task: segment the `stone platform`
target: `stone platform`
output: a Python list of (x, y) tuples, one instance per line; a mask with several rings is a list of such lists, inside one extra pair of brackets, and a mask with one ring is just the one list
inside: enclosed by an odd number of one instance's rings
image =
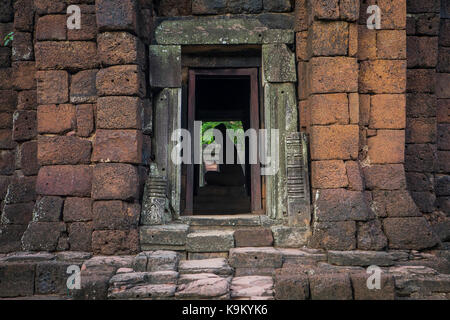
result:
[[(223, 299), (246, 300), (323, 300), (327, 299), (356, 300), (450, 299), (450, 252), (446, 250), (436, 250), (425, 253), (414, 251), (392, 251), (384, 252), (362, 251), (323, 251), (311, 249), (282, 249), (271, 247), (244, 247), (230, 249), (226, 257), (190, 260), (189, 255), (174, 251), (144, 251), (135, 256), (93, 256), (89, 253), (77, 252), (47, 253), (16, 253), (0, 256), (0, 299), (93, 299)], [(73, 265), (79, 266), (81, 270), (81, 290), (68, 290), (66, 284), (68, 277), (67, 268)], [(381, 268), (381, 289), (368, 290), (366, 283), (369, 276), (366, 272), (366, 267), (375, 265)]]

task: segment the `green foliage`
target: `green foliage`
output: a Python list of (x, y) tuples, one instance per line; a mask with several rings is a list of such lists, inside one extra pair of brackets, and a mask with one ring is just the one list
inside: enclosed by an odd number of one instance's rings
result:
[(14, 40), (14, 32), (11, 32), (7, 34), (4, 39), (4, 46), (7, 46), (9, 43), (10, 42)]
[(213, 136), (209, 137), (204, 136), (204, 133), (208, 130), (213, 129), (219, 125), (219, 124), (223, 124), (225, 125), (227, 129), (234, 130), (243, 130), (243, 126), (241, 121), (223, 121), (221, 122), (203, 122), (202, 125), (202, 144), (204, 145), (208, 145), (214, 142), (214, 138)]

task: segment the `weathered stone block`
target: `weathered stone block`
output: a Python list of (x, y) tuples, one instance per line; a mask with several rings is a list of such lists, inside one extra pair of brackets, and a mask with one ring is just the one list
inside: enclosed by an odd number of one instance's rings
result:
[(406, 124), (406, 100), (405, 95), (400, 94), (392, 95), (379, 94), (371, 96), (370, 120), (369, 124), (369, 128), (378, 129), (401, 129), (405, 128)]
[(109, 255), (121, 255), (134, 254), (139, 251), (139, 241), (138, 230), (134, 229), (135, 230), (106, 230), (94, 231), (92, 237), (92, 247), (94, 254)]
[(137, 168), (128, 164), (97, 164), (94, 169), (92, 193), (92, 197), (97, 200), (126, 200), (137, 199), (139, 196), (139, 178)]
[(22, 240), (23, 249), (31, 251), (55, 251), (58, 244), (58, 241), (61, 235), (61, 233), (66, 231), (66, 225), (62, 222), (31, 222), (23, 235)]
[[(416, 217), (421, 216), (421, 214), (410, 195), (408, 191), (404, 190), (400, 190), (396, 191), (385, 192), (387, 191), (374, 192), (373, 195), (374, 196), (373, 200), (377, 208), (376, 211), (378, 216), (399, 217)], [(385, 213), (381, 212), (385, 209)]]
[(118, 65), (135, 64), (143, 66), (145, 65), (144, 57), (145, 55), (145, 50), (144, 45), (138, 37), (126, 32), (106, 32), (100, 34), (97, 39), (98, 43), (99, 60), (102, 64), (107, 66), (112, 65)]
[(368, 190), (380, 189), (385, 190), (391, 190), (402, 189), (406, 187), (406, 180), (404, 172), (404, 168), (402, 164), (391, 164), (389, 165), (373, 165), (369, 167), (364, 167), (363, 170), (366, 181), (366, 186)]
[(140, 208), (140, 204), (129, 203), (118, 201), (95, 201), (93, 208), (93, 221), (95, 230), (125, 230), (137, 228), (139, 222)]
[(34, 208), (33, 213), (33, 222), (57, 222), (61, 221), (62, 213), (62, 209), (64, 200), (60, 197), (48, 197), (44, 196), (37, 201)]
[(381, 29), (405, 29), (406, 25), (406, 0), (400, 0), (393, 2), (389, 0), (378, 0), (377, 3), (383, 13), (383, 18), (381, 22)]
[(186, 238), (188, 233), (189, 227), (188, 225), (180, 224), (181, 225), (175, 224), (177, 225), (170, 225), (148, 226), (144, 226), (140, 228), (140, 243), (148, 245), (165, 245), (184, 246), (186, 242)]
[(67, 274), (67, 269), (72, 264), (68, 262), (52, 261), (45, 262), (37, 263), (36, 269), (35, 284), (35, 288), (36, 294), (67, 294), (67, 280), (70, 274)]
[(376, 136), (368, 138), (368, 157), (371, 163), (377, 164), (382, 163), (404, 163), (405, 143), (405, 132), (402, 130), (378, 130)]
[[(377, 32), (377, 57), (380, 59), (406, 59), (407, 52), (406, 47), (407, 42), (406, 33), (404, 30), (381, 30)], [(408, 40), (412, 37), (408, 37)]]
[(312, 160), (344, 159), (356, 159), (358, 154), (359, 128), (357, 125), (335, 125), (331, 126), (315, 126), (311, 128), (311, 156)]
[(69, 41), (96, 40), (97, 32), (96, 15), (83, 12), (84, 7), (80, 6), (82, 15), (82, 29), (73, 29), (67, 31), (67, 38)]
[[(0, 227), (0, 253), (8, 253), (22, 250), (22, 246), (21, 241), (22, 236), (28, 225), (8, 225), (2, 224)], [(30, 213), (31, 211), (33, 209), (30, 209)], [(30, 218), (31, 220), (31, 215)]]
[(434, 93), (436, 84), (436, 74), (434, 69), (407, 69), (407, 92), (420, 93)]
[(90, 164), (91, 152), (92, 149), (90, 141), (81, 139), (82, 138), (71, 136), (40, 136), (38, 139), (38, 160), (41, 165), (48, 165), (69, 164), (73, 165), (78, 164)]
[[(5, 225), (22, 225), (25, 227), (30, 222), (32, 218), (32, 214), (34, 205), (32, 201), (28, 203), (10, 204), (5, 204), (2, 211), (1, 219), (1, 223)], [(9, 239), (12, 243), (14, 240), (14, 235)], [(16, 240), (20, 240), (21, 235), (23, 234), (24, 230), (22, 232)], [(9, 234), (5, 231), (5, 236)], [(18, 249), (20, 251), (20, 244)]]
[(14, 152), (9, 150), (3, 150), (1, 151), (0, 152), (0, 174), (5, 175), (11, 175), (14, 173), (15, 167), (15, 162), (16, 156)]
[(262, 50), (263, 62), (264, 68), (264, 77), (267, 82), (295, 82), (297, 79), (295, 64), (295, 56), (288, 48), (285, 44), (269, 44), (267, 45), (263, 45)]
[(382, 230), (381, 223), (377, 220), (372, 220), (367, 222), (358, 222), (357, 227), (357, 248), (361, 250), (372, 250), (377, 251), (384, 250), (387, 246), (387, 239)]
[(272, 231), (267, 228), (246, 228), (242, 229), (239, 229), (234, 232), (234, 238), (236, 247), (268, 247), (273, 244), (273, 240)]
[(356, 248), (356, 242), (355, 238), (356, 230), (356, 225), (354, 221), (342, 221), (338, 222), (322, 222), (316, 223), (313, 235), (311, 239), (311, 243), (313, 247), (326, 249), (329, 250), (352, 250)]
[(41, 70), (58, 69), (69, 69), (73, 70), (92, 69), (96, 68), (98, 66), (97, 47), (95, 42), (79, 41), (58, 42), (48, 41), (45, 41), (36, 43), (36, 67)]
[(361, 93), (401, 93), (405, 92), (406, 88), (405, 74), (406, 70), (406, 62), (399, 60), (376, 60), (372, 61), (365, 61), (360, 64), (359, 88)]
[(189, 275), (208, 274), (212, 274), (216, 275), (227, 276), (232, 274), (233, 270), (228, 264), (226, 259), (222, 258), (215, 258), (217, 259), (194, 260), (190, 260), (180, 261), (179, 266), (179, 273), (182, 275), (186, 274), (183, 279), (180, 276), (180, 282), (187, 280)]
[(319, 21), (312, 24), (308, 40), (308, 52), (310, 56), (344, 56), (348, 54), (349, 42), (349, 25), (347, 22), (339, 21), (323, 22)]
[(436, 141), (436, 132), (437, 134), (436, 120), (433, 118), (407, 118), (406, 137), (406, 143), (432, 143)]
[(330, 188), (339, 188), (348, 186), (348, 181), (345, 164), (342, 160), (329, 160), (325, 161), (313, 161), (311, 164), (311, 183), (313, 188), (325, 189)]
[[(262, 21), (252, 18), (245, 18), (217, 19), (209, 17), (195, 17), (187, 19), (167, 20), (161, 22), (155, 31), (155, 39), (156, 43), (166, 45), (172, 45), (215, 44), (219, 45), (230, 44), (251, 44), (286, 43), (293, 44), (295, 39), (293, 30), (279, 29), (269, 29)], [(207, 31), (199, 33), (199, 29)], [(241, 26), (236, 30), (236, 25)]]
[(450, 98), (450, 89), (448, 85), (450, 81), (450, 73), (438, 73), (436, 77), (436, 93), (437, 97), (442, 99), (446, 99)]
[(318, 191), (318, 197), (315, 202), (315, 214), (316, 220), (320, 222), (327, 221), (341, 221), (350, 220), (363, 221), (367, 220), (371, 215), (365, 198), (363, 193), (358, 191), (351, 191), (344, 189), (326, 189)]
[(199, 0), (192, 0), (192, 13), (195, 15), (219, 14), (227, 12), (226, 11), (226, 1), (224, 0), (215, 0), (211, 1)]
[(92, 212), (92, 200), (89, 198), (81, 198), (67, 197), (64, 203), (63, 220), (66, 222), (84, 222), (92, 220), (93, 217)]
[(36, 73), (35, 66), (35, 62), (31, 61), (21, 61), (17, 62), (12, 62), (12, 76), (14, 80), (13, 85), (14, 88), (20, 90), (30, 90), (36, 88), (36, 79), (35, 77)]
[(426, 1), (426, 2), (418, 0), (409, 0), (411, 1), (407, 1), (407, 12), (410, 13), (420, 13), (435, 12), (439, 12), (440, 7), (439, 2), (440, 1), (434, 0)]
[(65, 104), (63, 105), (43, 105), (38, 107), (37, 117), (38, 133), (44, 134), (47, 133), (61, 134), (70, 131), (75, 128), (76, 120), (76, 110), (74, 105)]
[(305, 300), (309, 298), (309, 283), (308, 276), (303, 274), (295, 274), (291, 275), (276, 275), (274, 284), (275, 298), (277, 300)]
[(432, 247), (438, 243), (438, 239), (433, 232), (425, 218), (421, 217), (411, 217), (407, 218), (388, 218), (383, 221), (383, 225), (385, 233), (389, 241), (389, 248), (396, 249), (406, 249), (419, 250)]
[(191, 233), (187, 235), (186, 243), (186, 247), (188, 251), (193, 252), (218, 252), (227, 251), (234, 247), (234, 231), (218, 231), (214, 230), (212, 231), (200, 231)]
[(6, 204), (22, 203), (34, 201), (36, 193), (35, 194), (36, 177), (14, 177), (10, 182), (7, 193), (4, 200)]
[(131, 130), (97, 130), (94, 143), (94, 151), (92, 156), (92, 160), (98, 162), (116, 162), (140, 164), (142, 161), (143, 136), (141, 131)]
[[(291, 1), (287, 0), (263, 0), (263, 3), (264, 11), (275, 12), (287, 12), (291, 11), (292, 7), (291, 5)], [(252, 2), (256, 2), (258, 1), (254, 1)]]
[(347, 92), (358, 92), (358, 64), (356, 59), (345, 57), (315, 57), (310, 60), (309, 69), (309, 86), (311, 93), (324, 93)]
[(18, 94), (17, 99), (17, 109), (20, 110), (36, 110), (37, 106), (37, 94), (36, 90), (28, 90), (24, 91), (20, 91)]
[(144, 75), (139, 66), (133, 65), (126, 65), (122, 66), (114, 66), (100, 70), (97, 74), (96, 84), (97, 90), (99, 96), (135, 95), (141, 97), (145, 96), (146, 91), (145, 88), (145, 80)]
[(394, 279), (392, 275), (386, 274), (382, 274), (381, 277), (380, 289), (370, 290), (367, 286), (367, 280), (369, 276), (368, 274), (360, 273), (352, 273), (350, 275), (354, 292), (354, 296), (355, 300), (395, 300), (395, 288)]
[(345, 273), (333, 273), (331, 274), (319, 274), (309, 275), (310, 288), (311, 298), (313, 300), (352, 300), (352, 291), (350, 279), (349, 274)]
[(12, 138), (12, 134), (11, 129), (2, 129), (4, 130), (0, 130), (0, 147), (3, 149), (13, 149), (16, 147), (16, 143)]
[(38, 104), (54, 104), (52, 103), (60, 104), (68, 102), (69, 98), (69, 79), (67, 71), (39, 71), (36, 73), (37, 83), (37, 100)]
[(92, 222), (75, 222), (70, 224), (68, 228), (69, 238), (70, 249), (76, 251), (88, 251), (88, 252), (92, 251), (92, 244), (91, 246), (92, 238), (92, 233), (94, 229)]
[(36, 137), (37, 133), (36, 111), (17, 110), (19, 111), (14, 112), (13, 117), (13, 127), (12, 136), (13, 140), (17, 141), (21, 141), (30, 140)]
[(405, 169), (408, 171), (416, 171), (430, 172), (434, 171), (436, 163), (436, 147), (430, 144), (406, 144), (405, 165)]
[(45, 40), (67, 40), (67, 17), (64, 15), (47, 15), (41, 17), (37, 20), (36, 29), (36, 39), (40, 41)]
[(85, 165), (81, 165), (77, 166), (50, 166), (42, 167), (39, 172), (36, 184), (36, 193), (43, 195), (77, 196), (90, 196), (91, 192), (92, 168)]
[(437, 137), (438, 135), (437, 141), (438, 149), (441, 150), (450, 150), (450, 141), (449, 143), (450, 135), (450, 125), (448, 124), (439, 124), (437, 128)]
[(97, 24), (99, 31), (119, 30), (136, 31), (138, 23), (137, 20), (138, 8), (138, 4), (136, 0), (101, 0), (96, 2), (96, 12)]
[(28, 61), (33, 60), (33, 52), (34, 54), (33, 45), (32, 34), (25, 32), (15, 32), (14, 35), (14, 41), (12, 41), (12, 61)]
[(367, 267), (372, 265), (376, 265), (382, 267), (393, 266), (397, 261), (408, 260), (408, 252), (385, 252), (363, 251), (328, 251), (328, 263), (335, 265), (342, 266), (358, 266)]
[(34, 288), (35, 266), (34, 264), (15, 263), (0, 264), (0, 277), (2, 280), (0, 283), (0, 297), (8, 298), (9, 297), (30, 296), (34, 294)]
[(356, 0), (340, 0), (339, 4), (339, 8), (340, 18), (347, 21), (358, 21), (360, 10), (360, 1)]
[(429, 68), (436, 67), (438, 59), (438, 37), (415, 37), (409, 36), (407, 40), (408, 55), (407, 64), (408, 68), (416, 68), (420, 67), (425, 68)]
[(337, 20), (339, 17), (339, 1), (337, 0), (324, 1), (318, 0), (308, 1), (308, 12), (310, 16), (309, 19), (312, 20), (316, 18), (320, 20)]
[(97, 128), (104, 129), (141, 129), (142, 125), (142, 121), (143, 105), (142, 100), (136, 97), (99, 97), (97, 104)]
[(96, 81), (96, 77), (98, 70), (89, 70), (81, 71), (77, 73), (71, 77), (70, 97), (70, 102), (78, 104), (83, 103), (91, 103), (96, 102), (97, 96)]
[(282, 248), (297, 248), (302, 247), (306, 245), (310, 234), (309, 228), (303, 227), (295, 227), (277, 226), (273, 226), (271, 229), (273, 234), (274, 242), (274, 246)]
[(346, 161), (345, 164), (348, 179), (349, 183), (349, 189), (352, 190), (358, 191), (362, 191), (366, 188), (365, 187), (362, 175), (362, 171), (360, 165), (357, 161)]
[(76, 121), (77, 125), (76, 132), (78, 136), (83, 137), (89, 137), (93, 131), (94, 127), (94, 118), (93, 105), (88, 104), (85, 104), (81, 105), (77, 105), (76, 108)]
[(3, 112), (14, 112), (16, 107), (18, 96), (17, 92), (12, 90), (0, 90), (0, 111)]
[(365, 24), (358, 26), (358, 60), (372, 60), (377, 58), (377, 47), (376, 36), (377, 34), (375, 30), (369, 30)]
[(282, 263), (282, 254), (274, 248), (270, 247), (264, 247), (260, 248), (235, 248), (230, 250), (229, 262), (232, 267), (237, 268), (247, 267), (260, 268), (277, 268), (281, 267)]

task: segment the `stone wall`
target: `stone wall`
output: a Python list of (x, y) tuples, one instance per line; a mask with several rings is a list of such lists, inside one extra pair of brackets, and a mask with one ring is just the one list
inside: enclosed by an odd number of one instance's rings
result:
[(448, 199), (449, 188), (448, 165), (448, 102), (449, 95), (447, 91), (449, 80), (448, 76), (449, 68), (449, 42), (445, 40), (448, 32), (448, 6), (446, 1), (436, 1), (424, 3), (420, 1), (408, 1), (407, 49), (408, 61), (407, 105), (406, 157), (407, 185), (416, 203), (430, 221), (433, 227), (443, 240), (448, 240), (450, 230), (448, 216), (449, 212)]
[[(406, 1), (373, 1), (297, 1), (297, 50), (299, 81), (300, 126), (310, 134), (311, 148), (311, 175), (314, 210), (314, 231), (311, 244), (316, 247), (337, 250), (350, 250), (354, 249), (373, 250), (408, 248), (421, 249), (436, 245), (438, 240), (406, 189), (406, 182), (404, 166), (406, 113)], [(377, 4), (382, 13), (380, 30), (367, 29), (367, 6)]]
[[(0, 37), (15, 31), (12, 48), (0, 46), (0, 194), (2, 201), (0, 252), (23, 250), (40, 251), (91, 251), (98, 255), (131, 254), (140, 251), (138, 229), (144, 183), (152, 157), (152, 100), (160, 96), (159, 89), (149, 87), (148, 50), (154, 27), (164, 17), (232, 15), (244, 18), (250, 15), (271, 28), (284, 30), (292, 21), (295, 1), (295, 22), (298, 83), (299, 127), (310, 136), (311, 176), (313, 209), (311, 246), (335, 250), (425, 249), (438, 245), (438, 240), (428, 221), (445, 242), (448, 238), (448, 128), (448, 17), (449, 3), (443, 0), (440, 19), (438, 2), (408, 1), (409, 19), (407, 26), (407, 1), (371, 0), (367, 1), (349, 0), (259, 0), (253, 1), (207, 0), (63, 0), (4, 0), (0, 13)], [(377, 4), (382, 11), (381, 30), (367, 29), (367, 5)], [(70, 3), (81, 7), (81, 30), (68, 30), (66, 10)], [(275, 13), (286, 18), (277, 20)]]
[[(142, 134), (150, 108), (147, 98), (147, 52), (153, 16), (152, 1), (96, 1), (92, 0), (66, 1), (37, 0), (33, 1), (16, 1), (14, 5), (14, 24), (4, 22), (13, 21), (11, 16), (2, 17), (2, 35), (14, 27), (15, 37), (13, 43), (12, 68), (7, 63), (2, 71), (1, 89), (10, 90), (2, 95), (2, 111), (5, 115), (2, 133), (5, 149), (16, 149), (17, 163), (14, 168), (14, 151), (3, 151), (2, 156), (2, 185), (9, 186), (2, 213), (1, 251), (32, 250), (59, 251), (63, 250), (84, 251), (106, 254), (133, 253), (139, 251), (137, 226), (140, 212), (140, 200), (150, 149), (149, 136)], [(71, 3), (81, 7), (81, 30), (68, 30), (66, 9)], [(1, 48), (4, 55), (9, 59), (11, 48)], [(36, 73), (33, 60), (36, 54)], [(36, 205), (32, 202), (37, 193)], [(12, 75), (11, 79), (2, 77)]]
[[(16, 251), (21, 249), (20, 239), (28, 223), (31, 219), (35, 198), (35, 184), (39, 166), (37, 162), (37, 140), (35, 59), (33, 46), (35, 37), (34, 29), (35, 13), (32, 0), (18, 0), (16, 1), (2, 1), (0, 13), (0, 36), (1, 40), (0, 53), (0, 155), (0, 199), (2, 199), (0, 229), (0, 252)], [(4, 47), (4, 38), (9, 32), (14, 32), (14, 40)]]

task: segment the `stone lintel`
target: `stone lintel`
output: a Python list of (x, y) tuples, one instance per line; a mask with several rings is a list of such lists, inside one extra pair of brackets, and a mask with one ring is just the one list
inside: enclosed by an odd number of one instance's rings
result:
[(219, 44), (224, 45), (253, 44), (285, 43), (290, 44), (294, 43), (294, 34), (293, 30), (276, 29), (271, 29), (256, 19), (250, 19), (222, 18), (196, 17), (196, 18), (176, 20), (166, 20), (162, 21), (155, 31), (155, 40), (157, 44), (166, 45), (215, 45)]

